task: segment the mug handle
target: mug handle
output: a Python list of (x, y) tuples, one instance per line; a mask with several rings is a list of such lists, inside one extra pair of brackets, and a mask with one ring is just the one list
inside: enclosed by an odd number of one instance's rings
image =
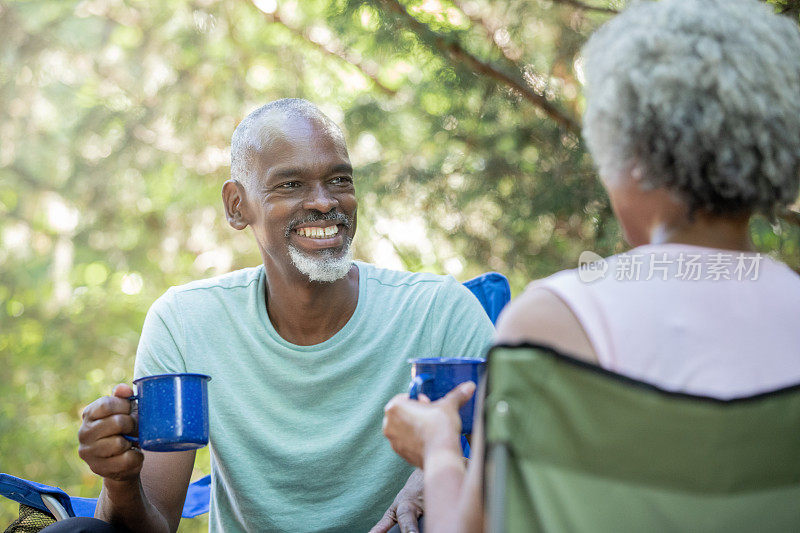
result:
[(433, 379), (433, 375), (424, 373), (414, 377), (409, 387), (409, 392), (408, 392), (410, 399), (417, 401), (420, 389), (424, 383)]
[[(130, 436), (125, 434), (121, 434), (122, 437), (127, 440), (133, 443), (138, 447), (139, 442), (139, 438), (138, 437)], [(141, 398), (137, 395), (133, 395), (126, 398), (126, 399), (132, 402), (137, 401)]]

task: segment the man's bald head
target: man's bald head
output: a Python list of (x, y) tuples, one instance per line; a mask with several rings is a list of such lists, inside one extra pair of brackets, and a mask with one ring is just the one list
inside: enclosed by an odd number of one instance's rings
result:
[(300, 121), (321, 125), (327, 133), (345, 145), (344, 136), (340, 128), (315, 105), (303, 99), (286, 98), (271, 102), (257, 109), (244, 118), (234, 131), (231, 142), (231, 177), (249, 189), (255, 180), (257, 167), (256, 157), (278, 138), (282, 137), (290, 125)]

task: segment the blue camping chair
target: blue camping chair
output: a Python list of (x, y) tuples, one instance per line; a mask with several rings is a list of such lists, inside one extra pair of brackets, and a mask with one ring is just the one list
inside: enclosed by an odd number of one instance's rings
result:
[[(53, 516), (57, 520), (73, 517), (90, 517), (94, 515), (97, 499), (89, 498), (71, 497), (59, 488), (23, 479), (0, 472), (0, 495)], [(496, 272), (488, 272), (463, 283), (478, 299), (492, 322), (495, 323), (502, 309), (508, 302), (511, 296), (509, 283), (506, 277)], [(182, 518), (193, 518), (209, 511), (210, 495), (210, 474), (189, 485), (182, 513)], [(462, 436), (462, 445), (468, 455), (468, 446), (465, 440)]]

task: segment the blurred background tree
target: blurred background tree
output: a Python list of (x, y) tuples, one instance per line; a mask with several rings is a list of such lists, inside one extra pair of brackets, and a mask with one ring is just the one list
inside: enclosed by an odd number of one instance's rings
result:
[[(356, 256), (388, 267), (449, 273), (462, 280), (491, 269), (506, 273), (516, 294), (528, 281), (576, 265), (579, 252), (589, 249), (606, 256), (625, 247), (579, 133), (582, 107), (580, 47), (592, 31), (624, 5), (623, 1), (533, 0), (329, 0), (228, 2), (215, 0), (31, 0), (0, 3), (0, 441), (0, 471), (60, 486), (75, 495), (96, 496), (100, 482), (77, 457), (76, 433), (82, 407), (120, 382), (130, 381), (137, 340), (146, 309), (167, 287), (261, 262), (250, 235), (227, 227), (220, 204), (220, 187), (229, 174), (229, 138), (238, 121), (262, 103), (285, 96), (310, 99), (345, 128), (356, 172), (360, 209)], [(757, 247), (800, 270), (800, 229), (784, 220), (756, 219), (752, 234)], [(797, 0), (776, 0), (774, 9), (798, 19)], [(11, 522), (16, 506), (1, 501), (0, 524)], [(205, 518), (182, 523), (182, 530), (205, 530)], [(207, 451), (198, 459), (196, 477), (208, 472)]]

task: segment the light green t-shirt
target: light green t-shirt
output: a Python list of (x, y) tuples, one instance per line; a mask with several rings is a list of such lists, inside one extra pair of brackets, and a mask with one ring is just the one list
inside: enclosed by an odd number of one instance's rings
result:
[(333, 337), (315, 346), (297, 346), (279, 337), (266, 313), (264, 266), (251, 268), (169, 289), (148, 311), (138, 349), (135, 368), (135, 377), (166, 372), (193, 372), (211, 375), (209, 390), (212, 490), (210, 530), (231, 533), (238, 531), (368, 531), (382, 516), (413, 470), (393, 452), (381, 429), (384, 404), (394, 395), (405, 391), (410, 380), (409, 357), (481, 357), (492, 341), (493, 327), (477, 299), (452, 277), (392, 271), (357, 262), (359, 270), (359, 299), (352, 318)]

